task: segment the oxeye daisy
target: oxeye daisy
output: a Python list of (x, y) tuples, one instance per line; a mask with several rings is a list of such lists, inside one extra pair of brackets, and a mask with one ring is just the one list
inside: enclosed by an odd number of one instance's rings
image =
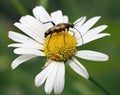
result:
[(12, 31), (9, 31), (9, 38), (16, 42), (7, 46), (10, 47), (15, 47), (14, 52), (16, 54), (21, 55), (13, 61), (11, 65), (12, 69), (14, 69), (22, 63), (35, 57), (40, 56), (41, 58), (41, 56), (46, 58), (46, 62), (42, 70), (35, 78), (35, 85), (38, 87), (45, 83), (45, 91), (48, 95), (49, 94), (54, 90), (55, 94), (59, 94), (63, 91), (64, 87), (65, 79), (65, 65), (69, 65), (76, 73), (80, 75), (86, 79), (89, 79), (89, 75), (87, 71), (83, 65), (78, 61), (76, 57), (81, 58), (86, 60), (97, 61), (106, 61), (108, 60), (108, 56), (106, 54), (94, 51), (88, 50), (77, 50), (77, 47), (79, 47), (87, 43), (105, 36), (109, 36), (111, 34), (105, 33), (101, 33), (103, 30), (107, 28), (107, 25), (101, 25), (97, 27), (93, 28), (91, 27), (100, 19), (100, 15), (92, 18), (85, 22), (86, 18), (85, 16), (78, 19), (72, 24), (68, 22), (68, 16), (62, 14), (62, 11), (60, 10), (53, 12), (49, 15), (47, 11), (41, 6), (36, 6), (33, 10), (34, 17), (29, 15), (24, 16), (20, 18), (19, 22), (16, 22), (14, 25), (23, 32), (25, 33), (23, 34)]

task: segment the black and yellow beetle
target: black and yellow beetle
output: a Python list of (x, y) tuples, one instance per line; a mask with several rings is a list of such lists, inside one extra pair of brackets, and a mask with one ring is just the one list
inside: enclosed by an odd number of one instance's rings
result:
[[(46, 31), (45, 34), (45, 38), (49, 35), (51, 35), (56, 32), (56, 33), (64, 31), (67, 29), (68, 32), (69, 30), (69, 28), (74, 28), (74, 24), (68, 23), (60, 23), (56, 25), (52, 23), (54, 22), (51, 23), (54, 25), (54, 26)], [(72, 32), (74, 33), (73, 30)]]
[[(74, 28), (80, 35), (82, 39), (82, 43), (83, 43), (83, 39), (81, 34), (74, 26), (81, 21), (81, 20), (75, 23), (76, 24), (70, 23), (60, 23), (56, 25), (55, 24), (53, 21), (43, 22), (45, 23), (41, 22), (42, 24), (51, 23), (53, 24), (53, 27), (52, 27), (45, 32), (44, 36), (45, 38), (49, 35), (50, 35), (50, 39), (53, 33), (57, 33), (61, 32), (66, 31), (66, 30), (71, 32), (75, 35), (74, 31), (70, 30), (70, 28)], [(65, 43), (65, 38), (64, 41)], [(49, 42), (48, 43), (49, 45)]]

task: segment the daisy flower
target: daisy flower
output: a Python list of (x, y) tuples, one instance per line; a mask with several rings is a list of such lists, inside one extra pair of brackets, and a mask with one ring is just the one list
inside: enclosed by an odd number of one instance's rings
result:
[[(35, 85), (38, 87), (42, 85), (45, 81), (45, 93), (50, 94), (53, 89), (55, 94), (59, 94), (63, 91), (64, 87), (65, 79), (65, 65), (69, 65), (76, 73), (80, 75), (86, 79), (89, 79), (89, 75), (87, 71), (83, 65), (77, 60), (77, 58), (81, 58), (86, 60), (97, 61), (106, 61), (108, 60), (108, 56), (106, 54), (94, 51), (88, 50), (77, 50), (77, 47), (79, 47), (87, 43), (105, 36), (109, 36), (111, 34), (106, 33), (102, 33), (100, 32), (107, 28), (107, 25), (102, 25), (91, 29), (94, 24), (100, 19), (100, 15), (92, 18), (85, 22), (86, 18), (85, 16), (78, 19), (72, 24), (70, 24), (68, 20), (68, 16), (62, 14), (62, 11), (60, 10), (53, 12), (49, 15), (47, 11), (41, 6), (37, 6), (33, 9), (33, 13), (34, 17), (29, 15), (24, 16), (20, 18), (19, 22), (16, 22), (14, 25), (23, 32), (25, 33), (23, 34), (12, 31), (9, 31), (9, 38), (16, 42), (7, 46), (10, 47), (15, 47), (14, 52), (16, 54), (21, 55), (13, 61), (11, 65), (12, 69), (14, 69), (20, 65), (22, 63), (28, 60), (38, 56), (42, 56), (46, 58), (46, 62), (44, 66), (42, 71), (35, 77)], [(67, 28), (67, 25), (65, 28), (65, 24), (71, 25), (73, 26)], [(47, 36), (45, 34), (48, 32)]]

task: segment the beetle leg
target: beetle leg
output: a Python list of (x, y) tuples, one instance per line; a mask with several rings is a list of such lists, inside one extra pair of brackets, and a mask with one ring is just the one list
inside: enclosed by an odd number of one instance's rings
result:
[(50, 49), (48, 48), (50, 40), (52, 36), (52, 34), (50, 34), (50, 35), (47, 46), (48, 50)]
[(65, 41), (65, 30), (64, 33), (64, 46), (66, 42)]

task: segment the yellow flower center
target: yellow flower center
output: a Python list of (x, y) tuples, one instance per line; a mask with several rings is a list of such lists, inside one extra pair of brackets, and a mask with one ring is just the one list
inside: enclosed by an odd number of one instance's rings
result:
[(73, 56), (76, 51), (76, 40), (74, 36), (70, 34), (66, 31), (62, 31), (58, 33), (53, 33), (50, 37), (50, 35), (46, 37), (44, 44), (44, 50), (46, 57), (52, 60), (61, 61), (65, 61), (69, 58)]

